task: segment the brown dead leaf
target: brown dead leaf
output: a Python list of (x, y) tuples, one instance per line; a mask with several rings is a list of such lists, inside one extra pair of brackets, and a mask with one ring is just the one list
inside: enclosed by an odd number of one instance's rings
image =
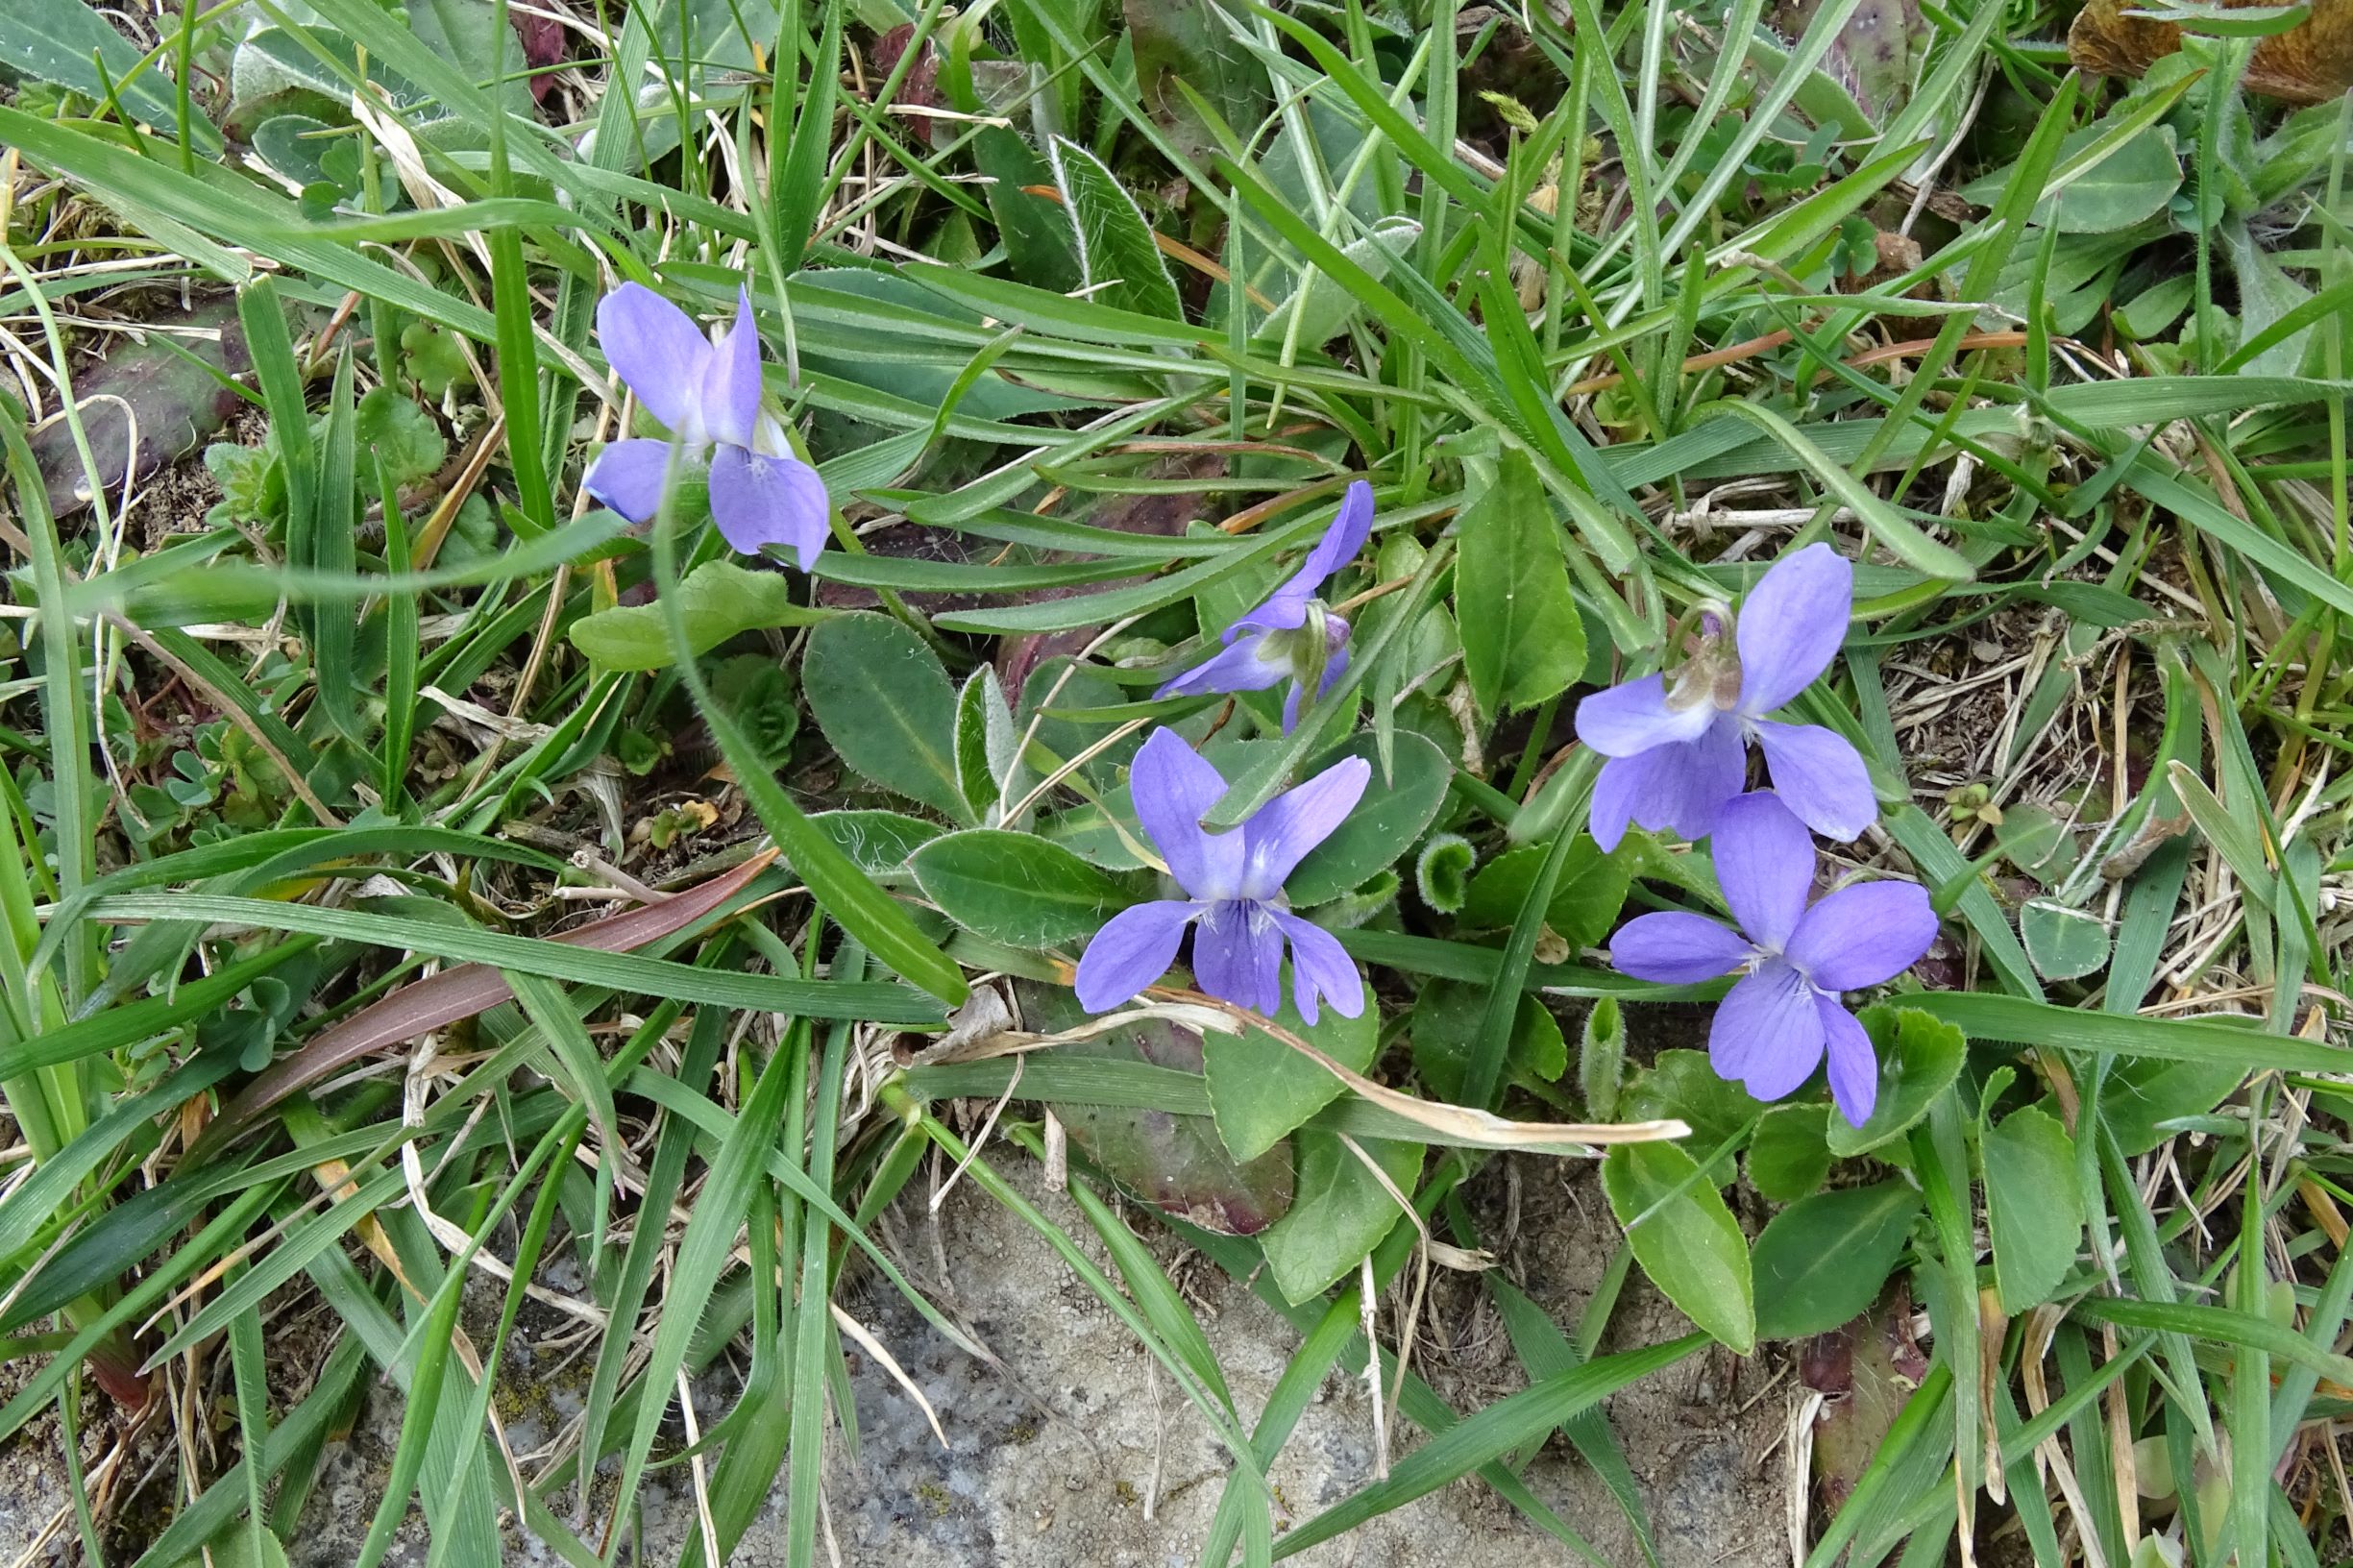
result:
[(1815, 1426), (1812, 1458), (1819, 1501), (1826, 1513), (1833, 1514), (1846, 1504), (1862, 1475), (1871, 1467), (1896, 1419), (1927, 1370), (1927, 1363), (1912, 1335), (1909, 1289), (1899, 1282), (1871, 1312), (1830, 1335), (1805, 1342), (1799, 1355), (1803, 1384), (1826, 1395)]
[[(2328, 102), (2353, 87), (2353, 0), (2313, 0), (2310, 15), (2293, 29), (2258, 40), (2243, 84), (2248, 91), (2296, 104)], [(2069, 59), (2081, 70), (2108, 76), (2140, 77), (2158, 60), (2180, 49), (2183, 30), (2176, 24), (2126, 13), (2145, 7), (2145, 0), (2091, 0), (2076, 16), (2069, 35)], [(2220, 0), (2231, 8), (2271, 3), (2267, 0)]]
[(92, 461), (86, 469), (71, 424), (55, 414), (31, 429), (30, 442), (52, 509), (62, 519), (91, 504), (91, 472), (112, 496), (146, 479), (211, 436), (239, 405), (239, 398), (219, 378), (248, 373), (250, 360), (233, 299), (213, 299), (185, 311), (160, 310), (146, 320), (149, 331), (116, 333), (104, 359), (79, 373), (74, 389)]

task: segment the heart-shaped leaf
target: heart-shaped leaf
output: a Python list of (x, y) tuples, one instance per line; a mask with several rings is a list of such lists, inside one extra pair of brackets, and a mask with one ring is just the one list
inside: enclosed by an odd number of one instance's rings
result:
[(2044, 979), (2054, 981), (2074, 979), (2095, 973), (2107, 965), (2111, 943), (2106, 923), (2094, 912), (2068, 906), (2052, 899), (2031, 899), (2021, 908), (2019, 919), (2020, 936), (2037, 971)]
[[(1627, 1119), (1679, 1118), (1693, 1129), (1687, 1141), (1692, 1159), (1705, 1158), (1737, 1135), (1758, 1110), (1742, 1086), (1725, 1079), (1715, 1071), (1705, 1051), (1671, 1048), (1658, 1053), (1650, 1067), (1639, 1074), (1628, 1088), (1621, 1102), (1621, 1115)], [(1736, 1170), (1729, 1157), (1712, 1164), (1709, 1174), (1718, 1187), (1730, 1181)]]
[(1826, 1123), (1829, 1111), (1817, 1101), (1771, 1107), (1760, 1120), (1746, 1156), (1750, 1183), (1759, 1194), (1775, 1202), (1793, 1202), (1813, 1193), (1826, 1175), (1830, 1161)]
[(2003, 1312), (2014, 1316), (2048, 1299), (2063, 1280), (2080, 1245), (2084, 1221), (2082, 1190), (2075, 1172), (2075, 1144), (2059, 1119), (2038, 1106), (2028, 1106), (2013, 1113), (1984, 1135), (1982, 1145), (1986, 1204), (1997, 1286)]
[(2148, 1152), (2173, 1134), (2169, 1123), (2210, 1112), (2245, 1078), (2246, 1067), (2231, 1063), (2126, 1058), (2116, 1060), (2103, 1084), (2100, 1104), (2101, 1127), (2116, 1136), (2121, 1153), (2129, 1159)]
[[(2140, 132), (2071, 184), (2056, 198), (2047, 198), (2034, 209), (2033, 222), (2052, 225), (2064, 233), (2106, 233), (2127, 229), (2162, 211), (2182, 184), (2182, 171), (2172, 127), (2159, 124)], [(1990, 202), (2000, 197), (2013, 173), (2007, 168), (1991, 173), (1962, 189), (1969, 200)], [(2072, 132), (2059, 148), (2061, 161), (2081, 153), (2115, 127), (2097, 123)]]
[[(1204, 1054), (1212, 1108), (1226, 1145), (1238, 1160), (1249, 1161), (1265, 1152), (1342, 1091), (1341, 1082), (1317, 1064), (1262, 1031), (1249, 1028), (1240, 1036), (1212, 1035), (1205, 1038)], [(1316, 1025), (1305, 1025), (1288, 996), (1273, 1020), (1354, 1071), (1365, 1071), (1378, 1050), (1380, 1015), (1367, 987), (1362, 1010), (1356, 1018), (1342, 1017), (1327, 1004), (1320, 1011)]]
[[(1582, 833), (1570, 848), (1545, 917), (1545, 923), (1575, 947), (1596, 946), (1617, 921), (1630, 885), (1638, 846), (1632, 834), (1616, 852), (1605, 854)], [(1471, 929), (1506, 929), (1516, 919), (1527, 894), (1550, 848), (1539, 843), (1513, 848), (1482, 867), (1471, 879), (1459, 920)]]
[[(111, 84), (124, 109), (142, 122), (163, 131), (173, 131), (179, 122), (170, 82), (161, 70), (139, 72), (140, 53), (98, 10), (78, 0), (11, 0), (0, 12), (0, 64), (30, 78), (62, 86), (92, 100), (103, 101)], [(220, 140), (198, 108), (189, 108), (191, 135), (216, 158)]]
[(1303, 1130), (1293, 1140), (1298, 1159), (1295, 1194), (1290, 1211), (1259, 1237), (1270, 1275), (1288, 1301), (1297, 1304), (1316, 1297), (1359, 1263), (1403, 1217), (1397, 1194), (1410, 1200), (1423, 1155), (1419, 1144), (1375, 1139), (1356, 1139), (1356, 1148), (1378, 1164), (1388, 1185), (1377, 1178), (1355, 1150), (1334, 1134)]
[[(1439, 978), (1425, 985), (1410, 1017), (1413, 1063), (1426, 1090), (1438, 1099), (1454, 1102), (1463, 1099), (1466, 1069), (1477, 1046), (1491, 987)], [(1507, 1059), (1512, 1069), (1548, 1083), (1556, 1081), (1566, 1069), (1566, 1044), (1558, 1024), (1535, 994), (1522, 994), (1514, 1017)]]
[(1267, 110), (1268, 87), (1265, 70), (1233, 40), (1234, 12), (1218, 0), (1123, 0), (1125, 34), (1132, 49), (1135, 81), (1140, 97), (1172, 143), (1190, 159), (1199, 159), (1221, 145), (1196, 102), (1222, 120), (1228, 130), (1255, 125)]

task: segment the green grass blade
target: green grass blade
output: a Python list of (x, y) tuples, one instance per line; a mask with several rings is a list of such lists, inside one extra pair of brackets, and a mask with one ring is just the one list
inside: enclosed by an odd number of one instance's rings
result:
[(1693, 1334), (1654, 1346), (1597, 1359), (1492, 1404), (1436, 1436), (1393, 1466), (1387, 1480), (1374, 1483), (1284, 1535), (1277, 1548), (1276, 1557), (1287, 1557), (1469, 1475), (1490, 1460), (1541, 1438), (1555, 1427), (1596, 1406), (1621, 1388), (1676, 1363), (1710, 1342), (1704, 1335)]

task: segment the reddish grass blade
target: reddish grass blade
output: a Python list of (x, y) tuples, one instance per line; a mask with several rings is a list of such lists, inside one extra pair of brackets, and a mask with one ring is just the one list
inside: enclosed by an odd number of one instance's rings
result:
[[(404, 986), (338, 1023), (264, 1070), (235, 1097), (208, 1131), (190, 1158), (233, 1137), (263, 1112), (297, 1091), (377, 1051), (494, 1007), (514, 994), (502, 972), (469, 963)], [(772, 848), (719, 877), (657, 904), (644, 905), (550, 939), (554, 942), (607, 952), (627, 952), (677, 932), (721, 906), (749, 884), (776, 856)]]

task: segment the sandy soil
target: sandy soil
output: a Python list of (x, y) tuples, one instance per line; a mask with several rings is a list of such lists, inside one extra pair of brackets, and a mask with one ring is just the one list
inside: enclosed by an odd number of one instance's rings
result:
[[(1196, 1561), (1227, 1468), (1213, 1434), (1113, 1317), (1019, 1221), (967, 1186), (949, 1198), (939, 1239), (952, 1278), (941, 1281), (919, 1204), (904, 1204), (893, 1218), (910, 1274), (968, 1322), (1006, 1364), (1010, 1378), (953, 1348), (879, 1281), (853, 1282), (845, 1302), (925, 1389), (948, 1436), (944, 1452), (911, 1400), (870, 1358), (853, 1356), (859, 1450), (830, 1450), (826, 1510), (843, 1563), (920, 1560), (947, 1565), (1182, 1564)], [(1614, 1399), (1608, 1414), (1647, 1496), (1663, 1563), (1758, 1568), (1786, 1560), (1784, 1456), (1777, 1446), (1792, 1394), (1770, 1362), (1719, 1354), (1692, 1359)], [(1577, 1319), (1616, 1238), (1590, 1166), (1525, 1159), (1488, 1170), (1468, 1193), (1481, 1226), (1513, 1279), (1563, 1323)], [(1461, 1561), (1501, 1568), (1576, 1560), (1482, 1485), (1465, 1482), (1301, 1556), (1311, 1568), (1383, 1568)], [(1307, 1411), (1274, 1473), (1289, 1524), (1311, 1517), (1374, 1477), (1372, 1412), (1360, 1380), (1335, 1374)], [(398, 1395), (378, 1384), (349, 1442), (334, 1445), (290, 1556), (298, 1568), (342, 1568), (364, 1533), (401, 1421)], [(1296, 1345), (1295, 1333), (1245, 1289), (1146, 1226), (1203, 1321), (1245, 1417), (1254, 1417)], [(1469, 1277), (1439, 1274), (1426, 1309), (1416, 1366), (1462, 1409), (1521, 1385), (1501, 1329)], [(13, 1561), (65, 1501), (54, 1417), (44, 1417), (0, 1453), (0, 1562)], [(1526, 1481), (1613, 1565), (1641, 1563), (1630, 1529), (1599, 1481), (1556, 1435), (1526, 1469)], [(555, 1372), (561, 1354), (525, 1335), (510, 1355), (509, 1439), (524, 1450), (574, 1411), (585, 1364)], [(696, 1516), (675, 1470), (649, 1485), (645, 1562), (674, 1563)], [(1652, 1342), (1684, 1331), (1683, 1320), (1636, 1276), (1621, 1300), (1606, 1349)], [(783, 1562), (784, 1495), (780, 1487), (735, 1555), (745, 1568)], [(1000, 1154), (1005, 1172), (1077, 1234), (1086, 1224), (1022, 1158)], [(732, 1398), (736, 1373), (723, 1358), (700, 1382), (697, 1404), (706, 1423)], [(422, 1523), (413, 1513), (392, 1563), (424, 1561)], [(75, 1560), (70, 1524), (34, 1562)], [(536, 1542), (515, 1538), (510, 1562), (554, 1562)], [(1421, 1440), (1392, 1432), (1392, 1458)]]

